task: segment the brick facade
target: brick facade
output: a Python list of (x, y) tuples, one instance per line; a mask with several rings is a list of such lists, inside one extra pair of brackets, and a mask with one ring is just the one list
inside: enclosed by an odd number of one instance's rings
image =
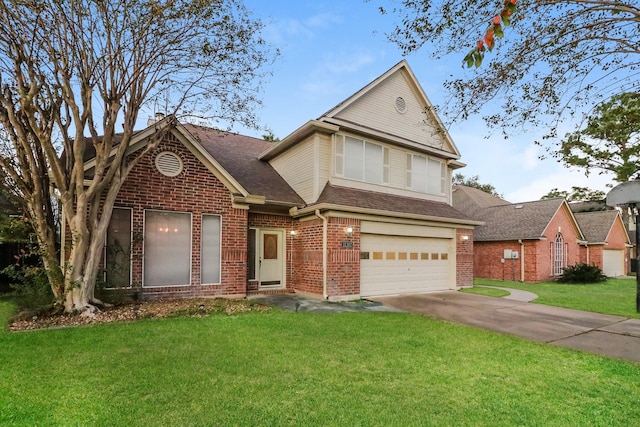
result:
[[(360, 219), (327, 216), (326, 289), (323, 289), (323, 220), (314, 216), (298, 219), (285, 215), (258, 213), (233, 206), (231, 192), (213, 173), (174, 136), (170, 134), (155, 150), (146, 156), (135, 166), (116, 199), (115, 207), (132, 209), (132, 287), (145, 299), (176, 297), (206, 297), (223, 296), (238, 297), (257, 293), (300, 292), (314, 295), (331, 299), (358, 298), (360, 293)], [(145, 213), (149, 210), (189, 213), (191, 223), (190, 284), (182, 286), (147, 286), (144, 282), (144, 239)], [(285, 246), (285, 286), (281, 288), (260, 289), (258, 281), (249, 277), (249, 271), (248, 244), (250, 229), (263, 230), (283, 230)], [(220, 284), (201, 285), (201, 234), (203, 214), (219, 215), (221, 220)], [(458, 287), (472, 285), (473, 273), (473, 260), (472, 229), (457, 230), (455, 246), (457, 263), (456, 282)], [(182, 170), (176, 177), (168, 177), (160, 173), (155, 164), (157, 154), (168, 150), (180, 156), (183, 166)], [(351, 236), (347, 235), (347, 227), (352, 229)], [(469, 236), (467, 241), (462, 236)]]
[[(131, 208), (133, 217), (132, 274), (132, 283), (134, 287), (141, 286), (143, 297), (150, 299), (171, 296), (195, 297), (200, 296), (238, 296), (246, 294), (246, 272), (247, 210), (233, 208), (229, 191), (185, 146), (170, 135), (154, 151), (146, 156), (135, 166), (118, 195), (115, 206)], [(191, 213), (192, 231), (190, 286), (181, 286), (145, 287), (143, 281), (143, 245), (145, 209)], [(222, 225), (221, 274), (221, 284), (213, 285), (201, 285), (200, 274), (201, 223), (203, 214), (216, 214), (221, 216)], [(161, 174), (155, 166), (156, 154), (165, 151), (170, 151), (179, 155), (183, 163), (183, 171), (175, 177), (168, 177)]]
[(456, 232), (456, 286), (459, 288), (473, 286), (474, 268), (474, 259), (473, 230), (469, 229), (458, 229)]
[(620, 220), (616, 219), (606, 239), (606, 243), (594, 245), (590, 245), (587, 247), (583, 247), (580, 254), (580, 262), (597, 266), (602, 270), (604, 270), (603, 250), (624, 250), (624, 256), (625, 272), (630, 271), (630, 252), (626, 245), (627, 245), (627, 235), (624, 226)]
[[(564, 205), (552, 218), (540, 239), (534, 240), (488, 242), (475, 242), (474, 262), (475, 266), (475, 277), (502, 280), (509, 280), (531, 282), (538, 282), (552, 280), (556, 277), (552, 270), (552, 260), (556, 236), (560, 233), (563, 239), (564, 265), (569, 266), (580, 262), (583, 250), (578, 242), (579, 236), (571, 215)], [(507, 249), (518, 252), (518, 259), (504, 259), (504, 253)], [(524, 277), (522, 277), (522, 270), (524, 266)]]

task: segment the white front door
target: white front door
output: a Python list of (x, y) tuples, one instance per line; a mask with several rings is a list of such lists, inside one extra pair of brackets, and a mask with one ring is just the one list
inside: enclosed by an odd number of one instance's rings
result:
[(284, 286), (284, 260), (285, 256), (284, 245), (284, 231), (280, 230), (259, 230), (259, 254), (258, 265), (259, 271), (258, 275), (259, 279), (259, 285), (261, 288), (268, 287), (280, 287)]

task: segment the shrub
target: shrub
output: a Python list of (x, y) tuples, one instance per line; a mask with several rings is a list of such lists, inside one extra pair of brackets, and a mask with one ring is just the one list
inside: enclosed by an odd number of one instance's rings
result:
[(563, 274), (556, 281), (560, 283), (599, 283), (607, 280), (607, 276), (605, 276), (600, 268), (594, 265), (590, 265), (583, 263), (579, 263), (572, 266), (569, 266), (563, 269)]
[(40, 311), (46, 310), (52, 307), (55, 301), (45, 269), (40, 264), (40, 258), (35, 254), (21, 251), (21, 255), (16, 257), (16, 263), (3, 269), (1, 272), (10, 279), (10, 286), (13, 290), (13, 295), (16, 302), (21, 309)]

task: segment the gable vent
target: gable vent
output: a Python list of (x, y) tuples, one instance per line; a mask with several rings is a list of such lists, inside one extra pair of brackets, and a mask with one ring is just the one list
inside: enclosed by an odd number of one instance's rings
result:
[(182, 172), (183, 166), (182, 161), (178, 155), (172, 152), (166, 151), (158, 154), (155, 159), (155, 163), (156, 167), (160, 173), (168, 177), (174, 177), (178, 175)]
[(407, 109), (406, 103), (404, 99), (401, 97), (397, 97), (395, 101), (395, 106), (396, 110), (400, 113), (405, 113)]

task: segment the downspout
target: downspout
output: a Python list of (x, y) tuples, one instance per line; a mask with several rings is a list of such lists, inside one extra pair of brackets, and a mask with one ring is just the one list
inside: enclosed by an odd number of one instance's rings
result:
[(327, 287), (327, 245), (328, 225), (328, 221), (326, 217), (320, 214), (320, 210), (316, 208), (315, 213), (317, 217), (323, 221), (323, 225), (322, 258), (322, 277), (323, 295), (323, 299), (328, 300)]
[(521, 282), (525, 282), (525, 261), (524, 256), (525, 258), (524, 245), (522, 239), (519, 239), (518, 242), (520, 245), (520, 262), (521, 278)]

